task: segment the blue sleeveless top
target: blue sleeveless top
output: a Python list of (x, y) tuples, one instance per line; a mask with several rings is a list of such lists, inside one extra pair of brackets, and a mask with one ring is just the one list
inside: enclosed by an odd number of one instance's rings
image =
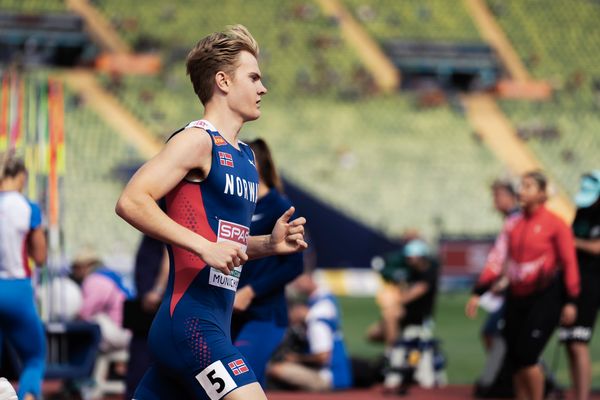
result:
[[(190, 122), (185, 128), (198, 127), (204, 129), (212, 139), (212, 159), (210, 171), (207, 177), (198, 183), (183, 179), (166, 197), (166, 212), (173, 220), (209, 240), (215, 242), (227, 241), (239, 244), (245, 251), (252, 215), (256, 206), (258, 191), (258, 175), (252, 150), (244, 143), (238, 140), (239, 150), (227, 142), (207, 120)], [(170, 261), (169, 283), (165, 295), (169, 302), (171, 318), (180, 308), (186, 313), (192, 312), (203, 319), (217, 323), (228, 335), (234, 298), (242, 268), (238, 267), (229, 275), (225, 275), (208, 265), (198, 256), (182, 248), (175, 246), (168, 246)]]

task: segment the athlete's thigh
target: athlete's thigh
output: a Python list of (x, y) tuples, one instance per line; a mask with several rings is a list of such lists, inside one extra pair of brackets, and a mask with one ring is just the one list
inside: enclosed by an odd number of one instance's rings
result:
[(238, 349), (234, 347), (224, 329), (215, 322), (201, 318), (190, 312), (177, 314), (173, 318), (163, 319), (158, 325), (156, 319), (150, 334), (149, 343), (158, 365), (162, 371), (166, 371), (184, 386), (189, 394), (187, 398), (197, 400), (219, 400), (232, 391), (251, 383), (256, 382), (256, 378), (248, 363)]

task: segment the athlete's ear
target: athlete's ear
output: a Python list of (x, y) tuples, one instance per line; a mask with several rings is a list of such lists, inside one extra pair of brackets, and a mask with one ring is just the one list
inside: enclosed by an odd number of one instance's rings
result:
[(227, 73), (226, 73), (222, 71), (218, 71), (215, 76), (215, 82), (218, 88), (224, 92), (227, 93), (229, 92), (229, 85), (230, 79)]

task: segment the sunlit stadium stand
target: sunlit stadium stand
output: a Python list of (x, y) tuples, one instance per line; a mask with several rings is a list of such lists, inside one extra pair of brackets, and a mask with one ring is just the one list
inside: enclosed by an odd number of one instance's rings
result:
[[(118, 173), (120, 167), (140, 164), (140, 158), (135, 149), (129, 146), (85, 105), (85, 100), (68, 93), (65, 106), (66, 152), (66, 171), (64, 183), (64, 231), (67, 253), (73, 255), (82, 245), (93, 246), (99, 253), (107, 256), (129, 258), (134, 250), (140, 235), (115, 215), (114, 207), (123, 185)], [(123, 267), (116, 264), (115, 268)]]
[(444, 0), (411, 0), (405, 1), (369, 0), (344, 0), (344, 3), (360, 22), (362, 22), (369, 32), (379, 40), (395, 39), (399, 38), (408, 39), (453, 41), (458, 42), (483, 42), (477, 30), (463, 3)]
[[(353, 219), (356, 226), (363, 223), (390, 242), (410, 227), (419, 230), (438, 251), (442, 259), (442, 274), (446, 277), (456, 271), (458, 284), (441, 282), (435, 322), (448, 362), (449, 387), (411, 393), (413, 398), (470, 397), (471, 385), (483, 366), (483, 351), (478, 341), (482, 317), (472, 321), (463, 317), (468, 293), (444, 290), (467, 287), (472, 281), (464, 275), (483, 265), (491, 239), (500, 228), (501, 218), (493, 209), (489, 186), (495, 177), (510, 177), (508, 169), (495, 157), (472, 124), (470, 109), (452, 78), (446, 87), (428, 76), (409, 85), (411, 77), (401, 73), (401, 91), (390, 93), (382, 91), (354, 45), (350, 45), (341, 20), (327, 15), (320, 0), (236, 0), (214, 1), (182, 0), (84, 0), (106, 18), (111, 32), (132, 51), (130, 63), (149, 55), (160, 57), (161, 70), (155, 75), (111, 73), (86, 59), (82, 73), (103, 88), (117, 100), (86, 94), (86, 86), (73, 84), (73, 79), (64, 79), (65, 170), (61, 180), (61, 242), (65, 247), (63, 267), (82, 246), (92, 245), (111, 267), (131, 278), (132, 259), (141, 234), (114, 214), (115, 203), (129, 174), (150, 154), (142, 144), (145, 135), (163, 142), (174, 130), (201, 116), (203, 110), (185, 73), (185, 57), (196, 41), (209, 33), (237, 23), (246, 25), (261, 45), (260, 67), (269, 93), (263, 98), (261, 119), (244, 125), (240, 139), (247, 141), (260, 136), (270, 143), (278, 168), (293, 187), (323, 209), (330, 208)], [(554, 90), (549, 101), (501, 100), (502, 89), (475, 91), (474, 99), (480, 96), (499, 103), (503, 112), (554, 179), (573, 196), (580, 173), (599, 166), (600, 133), (600, 0), (484, 0), (536, 83), (550, 83)], [(498, 60), (466, 9), (467, 0), (339, 0), (359, 24), (386, 51), (385, 44), (397, 40), (404, 45), (417, 43), (437, 57), (448, 48), (473, 47), (494, 72), (489, 81), (496, 83)], [(382, 347), (365, 342), (365, 327), (377, 319), (378, 309), (372, 296), (382, 283), (373, 269), (347, 270), (345, 264), (315, 264), (324, 283), (338, 293), (344, 316), (344, 337), (351, 355), (373, 359), (382, 353)], [(0, 12), (39, 15), (74, 13), (70, 0), (0, 0)], [(571, 384), (564, 353), (553, 338), (543, 357), (564, 388)], [(151, 132), (130, 136), (115, 128), (115, 107), (132, 114)], [(18, 73), (40, 77), (78, 75), (71, 70), (26, 66)], [(594, 399), (598, 397), (600, 347), (597, 334), (592, 345)], [(332, 222), (323, 243), (346, 255), (335, 234), (345, 229)], [(384, 398), (379, 385), (371, 391), (339, 393), (349, 398)], [(50, 356), (48, 377), (65, 378), (68, 374), (52, 372), (65, 363), (53, 363)], [(45, 398), (58, 398), (51, 395), (57, 382), (45, 382)], [(100, 50), (103, 41), (89, 28), (86, 33)], [(348, 234), (352, 246), (368, 248), (368, 243)], [(106, 112), (98, 111), (97, 103), (116, 103)], [(290, 395), (308, 399), (319, 396), (300, 392)], [(268, 398), (281, 399), (289, 395), (275, 392)], [(154, 65), (137, 70), (155, 72)], [(508, 80), (510, 69), (498, 73)], [(75, 348), (86, 343), (74, 338)], [(0, 75), (6, 71), (0, 58)], [(48, 273), (48, 268), (42, 270), (42, 281)], [(107, 50), (102, 59), (112, 59)], [(320, 253), (313, 244), (309, 251)], [(307, 252), (309, 263), (315, 254)]]
[(66, 3), (62, 0), (2, 0), (0, 3), (0, 10), (7, 11), (30, 12), (36, 14), (46, 13), (63, 12), (67, 10)]
[[(600, 65), (593, 59), (600, 51), (600, 31), (596, 28), (600, 15), (600, 3), (592, 1), (554, 2), (534, 1), (522, 2), (517, 0), (505, 1), (488, 0), (488, 4), (532, 74), (538, 79), (548, 80), (553, 86), (555, 91), (552, 101), (534, 103), (509, 101), (502, 102), (502, 107), (552, 175), (573, 195), (576, 190), (580, 173), (598, 167), (598, 155), (600, 151)], [(569, 30), (556, 28), (569, 26)]]
[(140, 8), (136, 3), (111, 0), (98, 0), (93, 3), (101, 10), (135, 51), (157, 51), (163, 56), (170, 84), (185, 80), (185, 70), (182, 61), (189, 50), (203, 36), (226, 25), (241, 23), (247, 26), (255, 36), (261, 39), (261, 66), (266, 77), (266, 82), (273, 92), (285, 96), (306, 92), (327, 93), (338, 95), (360, 88), (354, 74), (360, 72), (361, 64), (341, 39), (335, 20), (325, 17), (315, 3), (296, 0), (282, 3), (275, 0), (261, 1), (231, 1), (223, 4), (211, 2), (203, 3), (200, 8), (196, 2), (182, 2), (176, 7), (172, 4), (156, 1), (147, 2)]
[[(122, 2), (102, 0), (96, 2), (135, 49), (155, 48), (166, 57), (166, 72), (157, 78), (125, 76), (102, 77), (103, 83), (158, 135), (163, 137), (190, 119), (198, 118), (202, 110), (184, 73), (185, 50), (206, 32), (237, 22), (246, 24), (261, 43), (262, 67), (270, 92), (263, 103), (265, 117), (245, 128), (243, 138), (264, 136), (274, 145), (276, 157), (285, 174), (308, 190), (357, 218), (388, 233), (396, 234), (408, 227), (417, 227), (431, 236), (436, 228), (432, 221), (437, 218), (446, 230), (480, 232), (494, 228), (497, 222), (489, 207), (473, 207), (473, 204), (488, 204), (487, 186), (494, 176), (502, 172), (500, 165), (484, 147), (478, 144), (462, 115), (447, 105), (433, 109), (421, 109), (418, 96), (400, 95), (381, 97), (369, 95), (370, 87), (345, 86), (344, 82), (356, 82), (361, 67), (356, 57), (342, 40), (334, 22), (323, 17), (314, 3), (294, 1), (278, 8), (262, 3), (259, 8), (252, 2), (195, 8), (174, 8), (164, 4), (151, 2), (142, 10)], [(311, 64), (319, 59), (335, 68), (329, 79), (319, 78), (323, 68)], [(458, 204), (454, 213), (439, 215), (439, 204), (449, 203)], [(281, 26), (266, 30), (264, 24), (282, 20)], [(460, 183), (451, 184), (446, 176), (456, 176)], [(178, 50), (165, 44), (182, 43)], [(360, 79), (369, 80), (361, 71)], [(299, 76), (307, 81), (298, 83)]]

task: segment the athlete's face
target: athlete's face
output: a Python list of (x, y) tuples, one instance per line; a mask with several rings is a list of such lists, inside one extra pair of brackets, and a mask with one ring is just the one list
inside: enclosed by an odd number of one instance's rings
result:
[(233, 77), (230, 83), (230, 89), (228, 97), (229, 104), (231, 108), (241, 115), (244, 121), (250, 121), (255, 120), (260, 117), (260, 104), (262, 96), (268, 92), (261, 80), (261, 74), (257, 60), (250, 52), (242, 51), (239, 56), (239, 64), (234, 72)]
[(527, 208), (528, 207), (537, 205), (543, 203), (546, 199), (546, 195), (545, 191), (541, 190), (537, 182), (533, 178), (529, 177), (524, 177), (521, 182), (519, 193), (519, 199), (523, 207)]

